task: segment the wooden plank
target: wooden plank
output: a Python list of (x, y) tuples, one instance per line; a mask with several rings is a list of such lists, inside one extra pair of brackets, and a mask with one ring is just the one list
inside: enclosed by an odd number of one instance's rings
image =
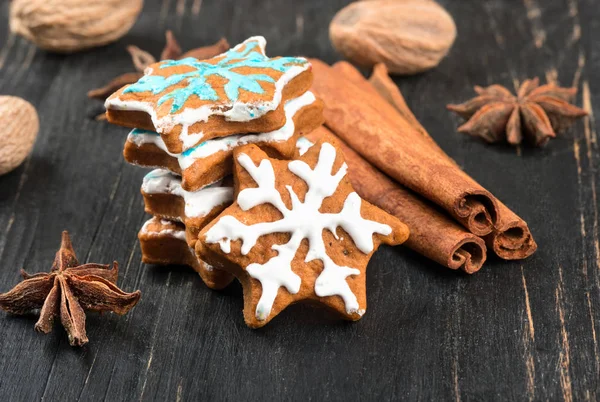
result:
[[(91, 343), (83, 349), (71, 349), (59, 324), (51, 335), (43, 336), (32, 331), (37, 317), (0, 317), (0, 399), (5, 400), (118, 400), (211, 399), (226, 400), (303, 399), (362, 400), (598, 400), (600, 389), (600, 250), (598, 220), (599, 156), (595, 116), (599, 113), (600, 71), (596, 55), (600, 50), (595, 27), (600, 11), (592, 0), (441, 1), (457, 21), (458, 38), (451, 52), (438, 68), (417, 76), (396, 79), (417, 117), (441, 145), (463, 168), (527, 220), (540, 246), (538, 253), (524, 262), (507, 262), (492, 258), (481, 272), (471, 277), (445, 270), (402, 247), (381, 249), (370, 264), (368, 277), (369, 311), (359, 323), (340, 322), (321, 311), (307, 306), (294, 306), (258, 332), (243, 325), (241, 289), (237, 284), (221, 292), (207, 290), (195, 273), (181, 267), (154, 267), (141, 264), (136, 235), (145, 218), (139, 188), (145, 170), (125, 164), (120, 154), (127, 130), (91, 120), (102, 106), (86, 98), (87, 91), (132, 68), (125, 46), (133, 43), (158, 55), (164, 43), (164, 29), (173, 29), (183, 48), (210, 43), (225, 35), (232, 44), (252, 35), (263, 34), (269, 40), (269, 54), (305, 54), (333, 62), (339, 58), (328, 41), (328, 23), (335, 12), (349, 1), (266, 1), (150, 0), (129, 35), (111, 46), (68, 56), (48, 54), (0, 27), (0, 93), (22, 96), (37, 106), (42, 125), (33, 153), (21, 167), (0, 179), (0, 292), (17, 283), (19, 267), (34, 272), (47, 270), (58, 245), (60, 230), (69, 229), (81, 261), (121, 262), (119, 283), (125, 290), (142, 289), (142, 301), (125, 317), (90, 315), (86, 324)], [(459, 120), (445, 110), (445, 104), (472, 97), (472, 86), (498, 83), (511, 87), (532, 76), (580, 87), (578, 101), (591, 115), (541, 150), (489, 146), (455, 131)], [(8, 3), (0, 3), (0, 17), (7, 19)]]

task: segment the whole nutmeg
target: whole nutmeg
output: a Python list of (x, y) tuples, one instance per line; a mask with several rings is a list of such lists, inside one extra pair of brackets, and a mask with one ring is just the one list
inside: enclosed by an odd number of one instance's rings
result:
[(105, 45), (117, 40), (127, 33), (135, 22), (142, 8), (143, 0), (13, 0), (10, 6), (10, 27), (12, 32), (23, 36), (45, 50), (61, 53), (70, 53), (89, 48)]
[(431, 0), (375, 0), (351, 3), (336, 14), (330, 25), (330, 37), (334, 47), (347, 58), (361, 66), (370, 67), (378, 63), (384, 63), (391, 74), (415, 74), (437, 66), (450, 49), (456, 37), (456, 26), (451, 16), (438, 4)]
[(10, 172), (21, 164), (29, 154), (35, 142), (39, 128), (39, 120), (36, 110), (33, 105), (21, 98), (12, 96), (0, 96), (0, 175)]

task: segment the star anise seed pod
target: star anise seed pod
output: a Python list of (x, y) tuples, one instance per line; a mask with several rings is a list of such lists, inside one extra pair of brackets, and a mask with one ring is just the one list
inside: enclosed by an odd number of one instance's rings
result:
[(128, 294), (117, 287), (118, 269), (118, 262), (113, 262), (112, 266), (91, 263), (80, 265), (74, 252), (68, 232), (63, 231), (61, 245), (56, 255), (50, 272), (30, 275), (21, 269), (21, 274), (24, 280), (8, 292), (0, 295), (0, 308), (12, 314), (24, 314), (32, 310), (40, 309), (40, 317), (35, 326), (36, 331), (47, 333), (51, 331), (55, 317), (60, 316), (61, 322), (67, 333), (71, 346), (82, 346), (88, 342), (85, 327), (86, 316), (83, 310), (98, 311), (110, 311), (123, 315), (136, 305), (141, 295), (139, 291)]
[(504, 140), (513, 145), (521, 144), (523, 137), (535, 146), (543, 146), (552, 138), (572, 124), (575, 119), (588, 115), (586, 111), (569, 103), (577, 93), (577, 88), (562, 88), (553, 84), (539, 85), (539, 78), (522, 82), (516, 97), (507, 89), (499, 85), (492, 85), (486, 88), (475, 86), (478, 96), (462, 104), (455, 105), (451, 104), (446, 107), (468, 121), (459, 127), (457, 131), (474, 136), (478, 136), (491, 143)]

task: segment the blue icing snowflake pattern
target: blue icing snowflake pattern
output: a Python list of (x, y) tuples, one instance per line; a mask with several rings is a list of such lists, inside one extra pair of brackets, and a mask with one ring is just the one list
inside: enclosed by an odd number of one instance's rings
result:
[(207, 81), (210, 76), (217, 75), (227, 80), (224, 89), (228, 100), (233, 102), (238, 99), (240, 89), (257, 94), (263, 94), (264, 90), (259, 82), (275, 83), (274, 79), (266, 74), (250, 74), (246, 75), (231, 71), (237, 68), (246, 67), (261, 69), (268, 69), (284, 73), (294, 66), (307, 64), (306, 58), (284, 57), (270, 59), (262, 53), (259, 41), (255, 40), (245, 41), (243, 50), (236, 50), (239, 46), (226, 52), (221, 60), (214, 64), (201, 61), (190, 57), (179, 60), (168, 60), (161, 63), (159, 69), (177, 66), (190, 66), (194, 71), (164, 77), (157, 75), (147, 75), (125, 89), (122, 93), (150, 92), (155, 95), (164, 91), (168, 88), (185, 81), (185, 86), (171, 91), (158, 99), (159, 106), (168, 100), (172, 100), (171, 113), (178, 112), (193, 94), (204, 101), (219, 101), (219, 95)]

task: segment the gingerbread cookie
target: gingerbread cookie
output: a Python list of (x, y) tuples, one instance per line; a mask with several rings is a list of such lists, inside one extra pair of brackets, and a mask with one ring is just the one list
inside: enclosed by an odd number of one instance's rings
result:
[(200, 230), (233, 202), (233, 188), (231, 179), (219, 181), (194, 192), (188, 192), (181, 187), (181, 178), (164, 169), (157, 169), (150, 172), (144, 177), (141, 190), (144, 200), (145, 210), (148, 214), (170, 220), (185, 223), (186, 239), (189, 247), (194, 247)]
[(255, 145), (249, 145), (236, 149), (234, 172), (237, 196), (235, 202), (202, 230), (196, 244), (196, 252), (212, 264), (217, 264), (237, 276), (244, 289), (244, 315), (247, 325), (254, 328), (263, 326), (290, 304), (303, 300), (315, 301), (330, 308), (346, 319), (359, 320), (366, 310), (366, 267), (371, 256), (381, 243), (400, 244), (408, 238), (408, 228), (396, 218), (363, 200), (355, 193), (346, 174), (347, 169), (341, 150), (331, 141), (321, 141), (306, 152), (299, 160), (287, 161), (272, 159)]
[(307, 92), (301, 96), (286, 103), (284, 108), (286, 117), (286, 122), (282, 128), (269, 132), (256, 134), (236, 135), (209, 140), (195, 146), (180, 154), (173, 154), (168, 151), (164, 142), (158, 133), (139, 129), (134, 129), (129, 135), (124, 148), (124, 158), (130, 163), (142, 166), (165, 168), (183, 176), (183, 188), (188, 191), (194, 191), (208, 184), (216, 181), (231, 173), (233, 149), (244, 144), (254, 143), (262, 147), (272, 156), (287, 159), (294, 155), (295, 143), (298, 137), (313, 130), (322, 124), (322, 102), (316, 99), (312, 92)]
[(303, 136), (299, 137), (296, 143), (296, 151), (295, 158), (293, 159), (297, 159), (304, 155), (314, 144), (314, 143), (311, 139), (306, 136)]
[(154, 217), (144, 224), (138, 235), (142, 253), (142, 261), (147, 264), (168, 265), (187, 265), (194, 269), (200, 276), (206, 285), (212, 289), (221, 289), (227, 286), (233, 280), (233, 276), (226, 272), (218, 269), (197, 258), (193, 250), (189, 248), (186, 242), (185, 228), (183, 224)]
[(312, 81), (311, 65), (305, 58), (283, 57), (268, 58), (265, 53), (266, 40), (260, 36), (250, 38), (227, 52), (205, 61), (189, 58), (178, 60), (168, 60), (150, 65), (141, 79), (136, 83), (123, 87), (106, 100), (107, 118), (111, 123), (159, 132), (169, 152), (180, 153), (204, 141), (233, 134), (270, 132), (284, 126), (286, 119), (283, 105), (286, 101), (299, 97), (310, 88)]

